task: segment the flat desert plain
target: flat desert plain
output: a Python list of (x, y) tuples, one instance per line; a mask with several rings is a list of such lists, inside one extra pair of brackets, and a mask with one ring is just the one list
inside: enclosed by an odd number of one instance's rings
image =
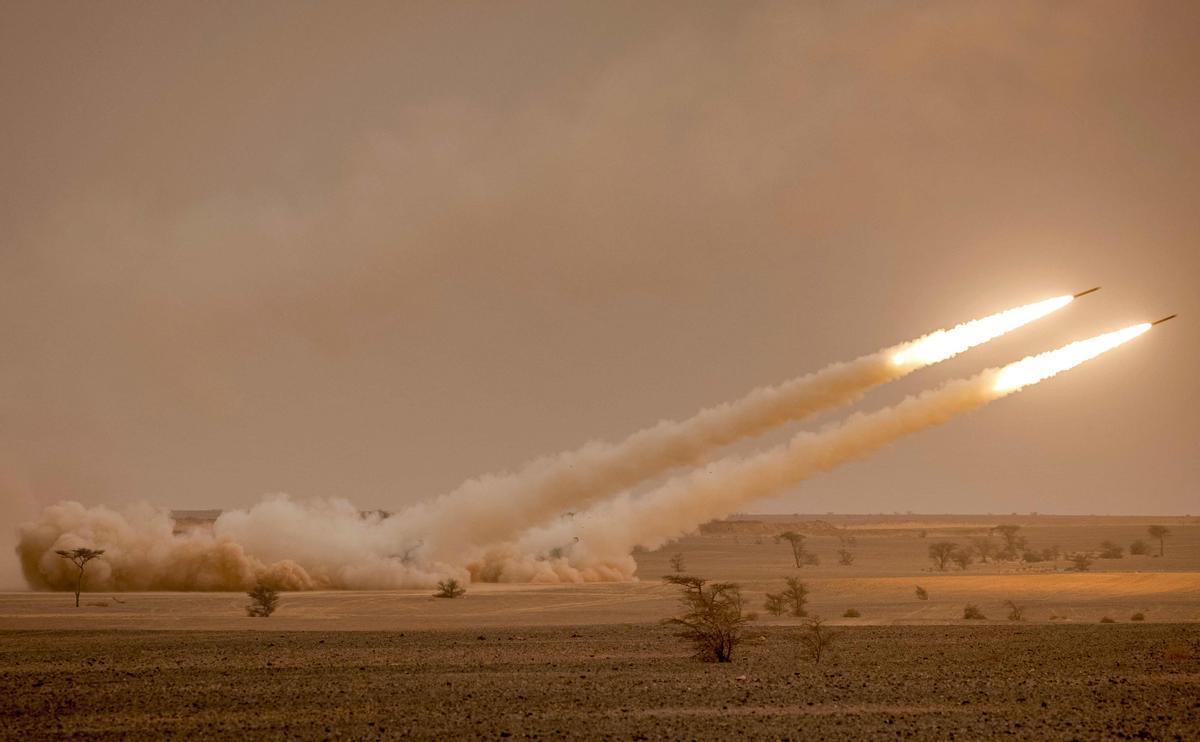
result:
[[(1025, 516), (796, 516), (749, 516), (715, 525), (656, 552), (638, 554), (639, 582), (578, 585), (472, 585), (461, 600), (435, 599), (428, 590), (286, 593), (271, 618), (248, 618), (241, 593), (85, 593), (77, 610), (69, 593), (0, 594), (0, 736), (5, 738), (193, 736), (218, 737), (426, 737), (810, 738), (857, 739), (867, 735), (976, 738), (1009, 734), (1038, 739), (1146, 737), (1196, 739), (1200, 728), (1200, 519)], [(839, 632), (832, 655), (816, 665), (800, 650), (801, 619), (758, 614), (730, 665), (699, 663), (660, 621), (678, 611), (677, 589), (661, 581), (678, 553), (688, 574), (741, 584), (750, 610), (793, 575), (810, 588), (809, 613), (823, 616)], [(1029, 549), (1096, 550), (1106, 539), (1125, 548), (1121, 559), (1096, 559), (1088, 572), (1066, 571), (1069, 561), (975, 563), (938, 571), (928, 558), (929, 544), (947, 540), (965, 546), (999, 523), (1017, 523)], [(1163, 555), (1129, 555), (1128, 548), (1154, 522), (1170, 527)], [(795, 568), (790, 547), (772, 537), (783, 530), (801, 530), (820, 564)], [(1024, 621), (1008, 621), (1009, 600), (1024, 608)], [(967, 603), (980, 607), (984, 620), (962, 619)], [(839, 564), (840, 548), (853, 554), (853, 564)]]

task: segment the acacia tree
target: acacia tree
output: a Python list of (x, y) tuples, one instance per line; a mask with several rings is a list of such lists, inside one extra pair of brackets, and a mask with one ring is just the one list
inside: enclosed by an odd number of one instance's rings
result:
[(996, 545), (989, 535), (982, 536), (971, 539), (971, 547), (979, 557), (981, 563), (987, 564), (989, 559), (996, 553)]
[(1158, 540), (1160, 544), (1160, 551), (1159, 556), (1163, 556), (1165, 545), (1165, 538), (1172, 534), (1168, 527), (1161, 525), (1152, 525), (1147, 528), (1148, 534), (1153, 538)]
[(460, 585), (456, 579), (451, 578), (438, 582), (438, 590), (433, 597), (453, 599), (461, 597), (465, 594), (466, 589)]
[(802, 567), (807, 561), (807, 555), (804, 544), (805, 536), (799, 533), (791, 531), (787, 531), (778, 535), (775, 541), (787, 541), (791, 548), (793, 555), (796, 568)]
[(929, 557), (940, 571), (945, 571), (947, 563), (958, 548), (955, 543), (942, 541), (933, 543), (929, 545), (928, 550)]
[(993, 531), (999, 533), (1004, 543), (1003, 547), (997, 555), (998, 557), (1008, 560), (1016, 559), (1018, 555), (1022, 550), (1025, 545), (1025, 539), (1018, 534), (1022, 526), (1014, 524), (1001, 524), (993, 528)]
[(86, 563), (104, 554), (104, 550), (94, 550), (87, 548), (77, 548), (72, 550), (56, 550), (56, 554), (63, 558), (70, 560), (78, 569), (78, 573), (75, 594), (75, 606), (79, 608), (80, 602), (80, 596)]
[(708, 583), (702, 578), (683, 575), (670, 575), (663, 578), (666, 582), (679, 586), (682, 590), (681, 603), (684, 610), (683, 615), (664, 620), (664, 624), (679, 627), (677, 636), (692, 643), (697, 658), (703, 661), (727, 662), (731, 661), (733, 650), (740, 643), (743, 627), (754, 617), (743, 613), (743, 605), (739, 586), (734, 583)]

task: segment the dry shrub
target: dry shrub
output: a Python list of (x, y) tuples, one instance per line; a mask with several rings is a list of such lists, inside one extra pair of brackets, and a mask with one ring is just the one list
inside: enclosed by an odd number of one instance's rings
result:
[(1007, 617), (1009, 621), (1023, 621), (1025, 607), (1017, 604), (1013, 600), (1009, 600), (1004, 603), (1010, 609)]
[(807, 619), (804, 624), (804, 629), (799, 639), (801, 645), (807, 655), (815, 664), (819, 664), (824, 655), (834, 642), (838, 635), (827, 627), (819, 616), (814, 616)]
[(251, 599), (251, 604), (246, 607), (247, 615), (251, 617), (268, 617), (276, 610), (279, 599), (278, 593), (275, 588), (259, 581), (254, 588), (246, 593)]
[(743, 613), (739, 586), (733, 583), (712, 583), (705, 590), (706, 580), (696, 577), (671, 575), (663, 578), (669, 583), (679, 586), (682, 590), (681, 602), (684, 609), (684, 615), (664, 620), (665, 624), (680, 627), (677, 636), (692, 643), (697, 658), (707, 662), (731, 662), (733, 650), (740, 643), (743, 627), (754, 617)]
[(861, 617), (861, 613), (857, 609), (849, 608), (844, 612), (843, 617), (850, 618), (857, 618)]
[(1114, 619), (1108, 616), (1105, 616), (1100, 619), (1100, 623), (1106, 624), (1117, 623)]
[(981, 620), (986, 619), (986, 617), (979, 608), (979, 607), (973, 604), (969, 604), (964, 607), (963, 616), (964, 619), (975, 620)]
[(1131, 621), (1140, 622), (1145, 621), (1145, 616), (1142, 612), (1138, 612), (1133, 614), (1130, 618)]
[(456, 579), (451, 578), (438, 583), (438, 592), (434, 594), (434, 597), (451, 599), (458, 598), (464, 595), (466, 591), (458, 582)]
[(918, 600), (928, 600), (928, 593), (924, 588), (920, 586), (916, 586), (915, 590), (915, 594)]

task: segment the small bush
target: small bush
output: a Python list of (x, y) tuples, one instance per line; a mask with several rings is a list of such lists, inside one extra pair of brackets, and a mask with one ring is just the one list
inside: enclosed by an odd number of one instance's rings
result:
[(251, 604), (246, 607), (247, 615), (251, 617), (269, 617), (276, 610), (279, 598), (277, 591), (269, 585), (259, 582), (254, 588), (246, 593), (251, 599)]
[(915, 586), (915, 593), (916, 597), (920, 600), (928, 600), (928, 593), (924, 588), (920, 586)]
[(1046, 560), (1041, 552), (1031, 551), (1025, 551), (1021, 556), (1021, 560), (1026, 563), (1039, 563)]
[(964, 607), (963, 616), (964, 619), (975, 620), (982, 620), (987, 618), (975, 604), (969, 604)]
[(1141, 622), (1145, 620), (1144, 613), (1138, 612), (1133, 614), (1130, 618), (1131, 621), (1137, 622)]
[(1017, 604), (1013, 600), (1009, 600), (1004, 603), (1010, 609), (1007, 618), (1011, 621), (1023, 621), (1025, 607)]
[(1115, 620), (1108, 616), (1103, 616), (1099, 622), (1106, 624), (1116, 623)]
[(451, 578), (438, 583), (438, 590), (433, 597), (452, 599), (461, 597), (465, 594), (466, 590), (460, 585), (456, 579)]
[(821, 659), (837, 638), (838, 634), (825, 627), (822, 619), (818, 616), (814, 616), (805, 620), (804, 631), (800, 637), (800, 643), (810, 659), (816, 664), (820, 663)]
[(857, 609), (849, 608), (843, 613), (843, 617), (850, 618), (857, 618), (861, 617), (861, 613)]
[(685, 565), (684, 558), (682, 553), (675, 553), (670, 558), (669, 563), (673, 571), (678, 574), (685, 571)]
[(840, 565), (845, 566), (851, 566), (854, 561), (854, 554), (847, 549), (843, 548), (838, 551), (838, 560)]
[(767, 593), (765, 597), (764, 609), (773, 616), (781, 616), (786, 610), (786, 604), (782, 593)]
[(1093, 561), (1089, 555), (1082, 553), (1077, 553), (1070, 556), (1069, 560), (1072, 562), (1071, 570), (1078, 572), (1085, 572), (1089, 571)]
[(1123, 547), (1111, 541), (1105, 541), (1101, 543), (1099, 551), (1099, 557), (1105, 559), (1118, 559), (1123, 558)]
[(1150, 547), (1148, 543), (1140, 539), (1138, 539), (1131, 543), (1129, 547), (1129, 551), (1130, 555), (1146, 555), (1150, 553)]

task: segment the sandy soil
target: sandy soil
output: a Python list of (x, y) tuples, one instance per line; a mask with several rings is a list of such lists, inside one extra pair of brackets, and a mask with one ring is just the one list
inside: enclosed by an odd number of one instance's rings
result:
[(699, 664), (663, 626), (648, 625), (421, 632), (147, 632), (25, 631), (0, 633), (0, 737), (10, 739), (200, 736), (207, 738), (537, 738), (570, 737), (642, 739), (712, 738), (857, 739), (872, 735), (976, 739), (1004, 735), (1033, 739), (1091, 739), (1143, 736), (1158, 739), (1195, 739), (1200, 722), (1200, 625), (1093, 625), (867, 627), (843, 629), (834, 658), (817, 666), (797, 655), (795, 628), (755, 629), (730, 665)]
[[(579, 585), (472, 585), (462, 600), (435, 599), (430, 590), (286, 593), (271, 619), (248, 618), (241, 593), (86, 593), (78, 610), (68, 593), (0, 593), (0, 738), (125, 737), (462, 737), (776, 738), (858, 739), (867, 735), (978, 738), (1011, 734), (1030, 739), (1114, 738), (1124, 736), (1195, 739), (1200, 732), (1200, 525), (1173, 520), (1165, 555), (1098, 560), (1090, 573), (1066, 572), (1067, 562), (973, 564), (966, 570), (937, 571), (927, 558), (928, 544), (942, 539), (964, 544), (990, 527), (956, 515), (919, 521), (899, 517), (812, 527), (807, 545), (822, 561), (797, 570), (786, 545), (777, 544), (761, 527), (692, 536), (657, 552), (639, 554), (639, 582)], [(842, 631), (836, 659), (817, 668), (797, 654), (798, 619), (759, 616), (732, 665), (701, 664), (658, 622), (677, 611), (677, 591), (660, 581), (675, 553), (683, 554), (687, 573), (740, 582), (751, 609), (788, 576), (799, 575), (811, 589), (810, 612), (824, 616)], [(1025, 517), (1023, 532), (1032, 548), (1092, 549), (1105, 539), (1125, 545), (1145, 535), (1146, 519)], [(1008, 599), (1025, 606), (1027, 622), (1005, 621)], [(839, 565), (835, 554), (852, 535), (853, 565)], [(977, 603), (989, 620), (962, 620), (964, 604)], [(928, 590), (928, 601), (913, 594), (917, 584)], [(862, 617), (841, 617), (851, 607)]]

